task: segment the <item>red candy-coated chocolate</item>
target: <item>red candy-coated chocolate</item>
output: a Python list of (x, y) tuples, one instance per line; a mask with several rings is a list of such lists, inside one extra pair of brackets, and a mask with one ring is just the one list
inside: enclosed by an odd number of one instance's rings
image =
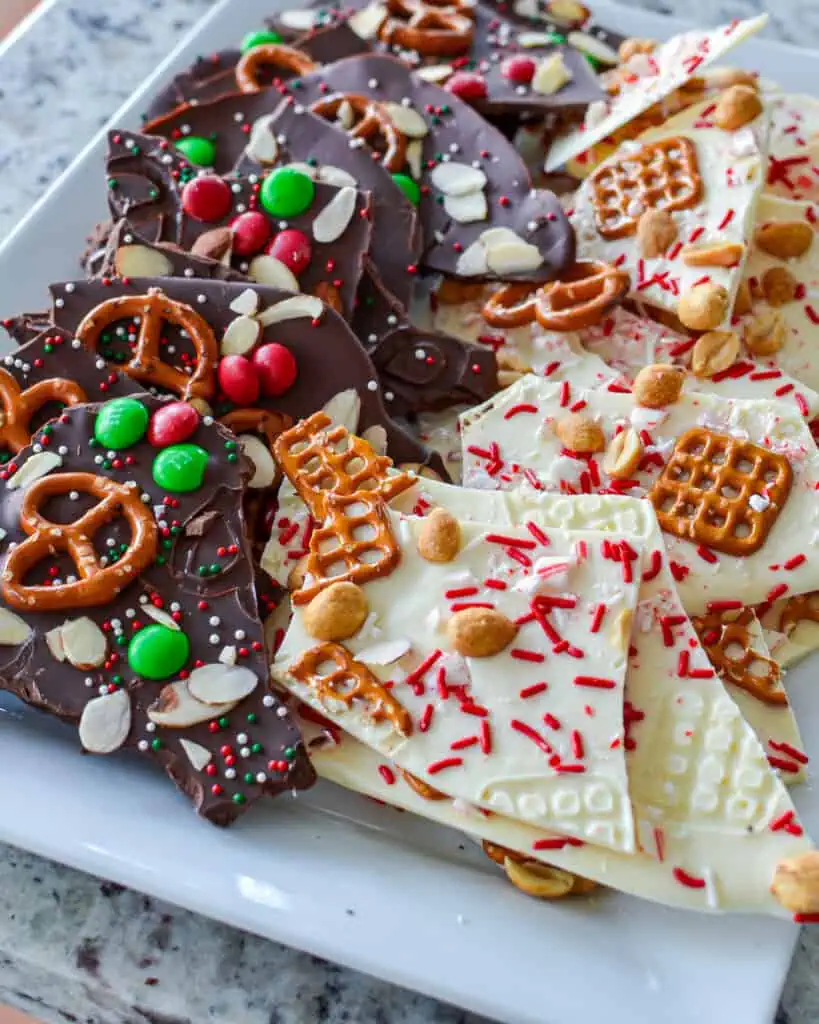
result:
[(487, 97), (488, 90), (484, 78), (479, 74), (471, 72), (457, 72), (451, 76), (446, 84), (447, 90), (466, 102), (483, 99)]
[(230, 224), (233, 235), (233, 252), (240, 257), (252, 256), (260, 252), (269, 240), (271, 232), (270, 222), (266, 215), (260, 211), (247, 211), (236, 217)]
[(266, 395), (271, 396), (281, 395), (288, 391), (294, 384), (297, 376), (297, 365), (294, 355), (284, 346), (277, 343), (269, 343), (260, 347), (253, 353), (252, 360), (261, 380), (261, 386)]
[(228, 214), (232, 205), (232, 194), (230, 188), (223, 179), (215, 175), (202, 175), (186, 183), (182, 192), (182, 203), (184, 211), (194, 219), (205, 223), (219, 221)]
[(513, 82), (521, 84), (527, 84), (531, 82), (534, 76), (536, 69), (536, 63), (531, 57), (519, 56), (514, 56), (503, 62), (501, 69), (504, 77)]
[(312, 257), (312, 248), (309, 238), (301, 231), (290, 228), (279, 232), (272, 240), (265, 251), (283, 263), (297, 276), (304, 272), (310, 264)]
[(217, 373), (220, 387), (228, 399), (238, 405), (251, 405), (257, 401), (260, 391), (260, 384), (259, 375), (256, 368), (252, 362), (243, 356), (239, 355), (227, 355), (220, 360)]
[(158, 409), (151, 418), (148, 430), (148, 439), (151, 445), (158, 447), (162, 447), (183, 442), (195, 432), (199, 422), (199, 414), (193, 406), (183, 401), (176, 401), (168, 404)]

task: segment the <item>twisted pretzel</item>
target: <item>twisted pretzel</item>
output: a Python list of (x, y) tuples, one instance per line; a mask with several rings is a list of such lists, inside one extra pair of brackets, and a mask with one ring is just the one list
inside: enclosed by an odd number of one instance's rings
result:
[[(116, 367), (138, 381), (154, 385), (174, 393), (187, 400), (193, 397), (211, 398), (215, 391), (215, 367), (218, 362), (218, 344), (208, 322), (189, 306), (168, 298), (159, 288), (150, 288), (147, 294), (114, 298), (103, 302), (88, 313), (76, 330), (76, 336), (89, 350), (96, 351), (101, 335), (105, 328), (118, 320), (129, 317), (141, 317), (136, 348), (130, 360)], [(196, 364), (193, 374), (189, 375), (160, 359), (160, 344), (163, 322), (173, 323), (187, 332), (196, 352)]]
[(351, 93), (336, 93), (332, 95), (316, 101), (310, 107), (311, 111), (328, 120), (336, 118), (342, 103), (346, 103), (359, 120), (347, 131), (352, 137), (366, 140), (374, 150), (373, 142), (380, 137), (384, 140), (385, 150), (381, 159), (382, 164), (389, 172), (398, 172), (403, 169), (406, 159), (407, 137), (399, 131), (383, 106), (366, 95)]
[(263, 67), (272, 67), (300, 75), (308, 74), (320, 67), (307, 54), (296, 48), (280, 44), (262, 44), (249, 50), (240, 58), (235, 70), (237, 87), (241, 93), (256, 93), (265, 88), (259, 80), (259, 73)]
[(57, 401), (69, 406), (87, 402), (86, 392), (76, 382), (61, 378), (55, 378), (41, 381), (23, 390), (13, 376), (4, 369), (0, 369), (0, 404), (2, 408), (0, 415), (0, 442), (15, 455), (30, 442), (33, 432), (31, 424), (32, 417), (50, 401)]
[(535, 317), (543, 328), (556, 331), (574, 331), (592, 326), (600, 322), (611, 307), (625, 297), (630, 285), (629, 275), (609, 264), (599, 261), (585, 261), (575, 263), (560, 280), (548, 283), (535, 292)]
[(238, 408), (220, 417), (219, 422), (237, 434), (246, 433), (250, 431), (261, 435), (265, 438), (272, 453), (276, 439), (282, 434), (293, 426), (293, 418), (286, 413), (267, 410), (248, 408)]
[(819, 591), (812, 591), (804, 594), (794, 596), (786, 600), (779, 614), (778, 630), (788, 636), (792, 633), (798, 624), (803, 621), (819, 622)]
[[(378, 722), (388, 719), (399, 733), (408, 737), (412, 730), (412, 717), (389, 690), (385, 688), (365, 665), (354, 660), (348, 651), (340, 644), (328, 642), (306, 650), (287, 670), (293, 678), (315, 690), (321, 700), (336, 700), (342, 702), (350, 710), (355, 699), (363, 701), (372, 720)], [(318, 672), (327, 661), (334, 665), (330, 672)]]
[(599, 323), (611, 307), (624, 298), (630, 285), (629, 275), (609, 264), (599, 261), (582, 261), (576, 263), (559, 279), (537, 288), (530, 284), (518, 283), (505, 285), (492, 294), (482, 309), (482, 317), (493, 326), (513, 327), (524, 326), (535, 321), (548, 330), (563, 332), (580, 330)]
[[(94, 607), (107, 604), (141, 572), (153, 563), (158, 547), (158, 530), (153, 516), (142, 500), (137, 484), (124, 485), (91, 473), (73, 472), (43, 477), (31, 485), (25, 493), (20, 512), (20, 524), (28, 537), (9, 552), (2, 576), (2, 594), (8, 605), (22, 611), (52, 611), (74, 607)], [(132, 530), (131, 543), (122, 557), (113, 565), (101, 567), (93, 542), (94, 534), (120, 514), (126, 518)], [(26, 585), (22, 582), (30, 570), (43, 560), (60, 551), (68, 552), (76, 567), (80, 580), (56, 586)], [(72, 523), (57, 523), (43, 517), (38, 510), (51, 497), (68, 494), (73, 491), (88, 493), (100, 499), (99, 503)]]
[(461, 2), (437, 4), (428, 0), (387, 0), (388, 16), (377, 33), (383, 42), (416, 52), (423, 56), (456, 57), (466, 53), (472, 48), (474, 29), (472, 17), (462, 12), (474, 13), (474, 8)]

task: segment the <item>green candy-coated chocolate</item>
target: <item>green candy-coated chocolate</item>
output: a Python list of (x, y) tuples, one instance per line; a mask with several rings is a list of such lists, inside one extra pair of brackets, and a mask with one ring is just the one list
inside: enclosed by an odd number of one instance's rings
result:
[(127, 657), (130, 668), (138, 675), (147, 679), (160, 680), (168, 678), (176, 674), (183, 668), (190, 654), (190, 642), (186, 634), (180, 630), (174, 630), (159, 624), (152, 624), (135, 633), (128, 646)]
[(264, 179), (260, 192), (261, 203), (265, 210), (273, 216), (279, 218), (287, 218), (299, 215), (311, 206), (315, 193), (315, 186), (313, 180), (302, 172), (285, 167), (277, 170)]
[(185, 493), (197, 490), (202, 484), (208, 460), (208, 452), (196, 444), (184, 443), (170, 446), (158, 453), (153, 462), (152, 473), (155, 483), (164, 490)]
[(193, 165), (201, 167), (211, 167), (215, 163), (216, 155), (216, 146), (214, 142), (201, 136), (187, 136), (175, 141), (175, 146), (187, 159)]
[(399, 173), (393, 173), (392, 179), (410, 201), (417, 206), (420, 201), (420, 189), (418, 185), (412, 178), (405, 174)]
[(244, 53), (260, 45), (273, 44), (279, 44), (283, 41), (281, 35), (275, 31), (260, 29), (249, 33), (244, 37), (241, 43), (241, 51)]
[(104, 404), (97, 415), (94, 428), (94, 436), (100, 445), (108, 449), (121, 450), (132, 446), (142, 439), (147, 430), (149, 419), (148, 411), (142, 403), (132, 398), (118, 398)]

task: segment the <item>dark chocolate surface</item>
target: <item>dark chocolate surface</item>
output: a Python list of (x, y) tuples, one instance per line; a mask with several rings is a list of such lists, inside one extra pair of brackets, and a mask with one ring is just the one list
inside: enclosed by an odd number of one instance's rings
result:
[(151, 241), (176, 244), (189, 251), (199, 252), (199, 246), (208, 240), (202, 237), (218, 228), (229, 228), (237, 217), (246, 211), (256, 211), (266, 218), (270, 238), (252, 253), (239, 255), (232, 249), (224, 258), (233, 269), (244, 275), (250, 274), (252, 261), (281, 230), (294, 229), (303, 233), (312, 250), (309, 265), (297, 275), (301, 292), (320, 295), (320, 289), (332, 289), (341, 312), (348, 318), (351, 314), (363, 259), (370, 247), (371, 229), (371, 209), (369, 195), (358, 191), (353, 214), (343, 232), (333, 241), (321, 243), (313, 235), (314, 221), (339, 194), (337, 186), (316, 182), (314, 197), (309, 209), (281, 221), (267, 213), (259, 200), (260, 181), (256, 175), (229, 175), (223, 179), (231, 201), (228, 213), (203, 220), (188, 214), (184, 200), (185, 190), (201, 173), (164, 139), (136, 133), (114, 131), (109, 134), (108, 178), (110, 210), (115, 219), (126, 218)]
[[(343, 319), (325, 305), (317, 322), (306, 315), (271, 324), (263, 329), (258, 345), (276, 341), (294, 354), (299, 374), (289, 391), (275, 398), (262, 395), (252, 408), (287, 414), (296, 422), (323, 407), (334, 395), (350, 388), (358, 393), (361, 400), (360, 430), (378, 424), (386, 428), (389, 453), (396, 463), (417, 462), (429, 464), (441, 472), (441, 462), (389, 416), (374, 367), (361, 344)], [(192, 308), (209, 323), (219, 344), (228, 325), (238, 316), (228, 306), (248, 288), (258, 296), (258, 311), (295, 297), (290, 293), (257, 285), (178, 278), (113, 280), (107, 284), (97, 280), (52, 285), (51, 292), (54, 303), (53, 315), (57, 325), (72, 334), (87, 314), (106, 301), (146, 295), (150, 288), (157, 287), (169, 298)], [(193, 350), (190, 339), (182, 336), (176, 324), (164, 324), (163, 360), (179, 368), (191, 367)], [(116, 369), (132, 356), (128, 335), (134, 336), (132, 319), (126, 317), (112, 325), (111, 340), (103, 353)], [(215, 379), (211, 391), (205, 396), (218, 418), (238, 408), (222, 394)], [(124, 331), (120, 337), (115, 334), (117, 325)]]
[[(411, 107), (426, 123), (428, 130), (422, 141), (419, 212), (424, 240), (422, 263), (427, 269), (459, 276), (458, 257), (488, 229), (502, 227), (513, 231), (519, 238), (538, 247), (542, 263), (533, 270), (515, 273), (506, 271), (502, 277), (541, 282), (552, 279), (575, 260), (574, 233), (555, 195), (547, 190), (533, 190), (526, 167), (510, 143), (476, 111), (439, 87), (421, 80), (396, 58), (374, 55), (342, 60), (300, 80), (299, 101), (308, 105), (349, 94), (368, 96), (375, 100)], [(456, 222), (444, 209), (439, 191), (431, 184), (431, 173), (438, 164), (450, 161), (476, 166), (487, 176), (484, 188), (488, 210), (485, 218), (467, 223)], [(501, 276), (489, 270), (475, 277), (493, 278)]]
[[(322, 119), (305, 113), (300, 104), (289, 104), (273, 89), (251, 95), (237, 94), (211, 103), (189, 106), (154, 124), (152, 131), (173, 142), (184, 135), (213, 136), (216, 146), (216, 157), (213, 169), (218, 173), (227, 173), (235, 168), (241, 174), (260, 173), (269, 168), (295, 162), (309, 162), (320, 168), (337, 168), (351, 175), (360, 191), (371, 192), (374, 212), (370, 253), (383, 284), (405, 305), (409, 303), (414, 279), (408, 268), (416, 265), (420, 252), (421, 237), (416, 210), (385, 169), (373, 160), (365, 147), (351, 148), (346, 135), (335, 130)], [(252, 127), (262, 118), (268, 118), (266, 130), (279, 140), (276, 158), (272, 163), (262, 164), (247, 152)]]
[[(198, 812), (218, 824), (227, 824), (259, 797), (311, 785), (315, 776), (295, 725), (271, 688), (241, 507), (243, 484), (248, 468), (230, 432), (203, 419), (186, 442), (201, 446), (208, 454), (202, 485), (191, 493), (170, 493), (153, 481), (152, 464), (159, 451), (144, 438), (124, 450), (112, 453), (89, 443), (101, 405), (86, 405), (67, 410), (12, 463), (21, 468), (45, 451), (56, 452), (64, 461), (47, 476), (67, 476), (63, 491), (49, 498), (38, 510), (47, 518), (70, 525), (100, 502), (77, 486), (69, 474), (81, 472), (121, 485), (136, 481), (136, 498), (156, 522), (158, 538), (152, 563), (136, 579), (119, 577), (120, 592), (100, 603), (79, 608), (68, 589), (61, 610), (12, 609), (32, 630), (22, 644), (0, 646), (0, 686), (67, 721), (78, 724), (90, 701), (110, 698), (120, 689), (129, 695), (131, 722), (121, 747), (135, 749), (158, 763), (190, 798)], [(180, 680), (197, 665), (216, 663), (235, 647), (236, 665), (251, 670), (259, 679), (252, 692), (229, 711), (215, 710), (210, 720), (178, 729), (152, 723), (148, 715), (166, 685)], [(190, 655), (181, 670), (158, 681), (137, 674), (129, 665), (128, 647), (144, 628), (158, 624), (145, 610), (149, 607), (172, 617), (190, 641)], [(69, 660), (56, 660), (45, 634), (85, 616), (102, 628), (106, 639), (105, 662), (96, 667), (75, 668)], [(0, 522), (6, 532), (2, 544), (4, 589), (9, 546), (27, 541), (19, 519), (25, 488), (10, 489), (11, 463), (0, 474)], [(131, 544), (131, 528), (121, 515), (104, 524), (91, 538), (101, 571), (111, 574), (120, 558), (118, 546)], [(29, 588), (50, 580), (50, 588), (62, 586), (76, 570), (65, 551), (46, 555), (28, 570), (22, 582)], [(207, 766), (195, 766), (182, 744), (182, 739), (196, 744), (194, 755), (210, 752)], [(164, 402), (143, 394), (136, 399), (153, 415)], [(0, 606), (9, 608), (8, 593), (3, 589)]]

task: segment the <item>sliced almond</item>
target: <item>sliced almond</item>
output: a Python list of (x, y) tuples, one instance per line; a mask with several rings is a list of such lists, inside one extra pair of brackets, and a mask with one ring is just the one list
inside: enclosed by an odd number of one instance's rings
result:
[(386, 666), (395, 663), (411, 651), (411, 642), (405, 638), (400, 639), (388, 640), (374, 644), (355, 654), (355, 660), (366, 665)]
[(681, 257), (684, 264), (691, 267), (733, 267), (739, 264), (744, 254), (745, 248), (743, 244), (737, 243), (722, 242), (698, 246), (685, 246), (681, 251)]
[(540, 267), (543, 261), (543, 257), (537, 247), (522, 240), (514, 242), (503, 242), (490, 248), (487, 253), (487, 264), (492, 271), (501, 277), (507, 275), (531, 271)]
[(422, 139), (429, 134), (429, 127), (417, 110), (410, 106), (388, 102), (384, 104), (391, 120), (397, 129), (408, 138), (417, 139)]
[(32, 628), (19, 616), (5, 608), (0, 607), (0, 646), (16, 646), (24, 642), (32, 632)]
[(172, 616), (161, 608), (156, 607), (152, 602), (145, 602), (141, 607), (141, 611), (146, 615), (167, 628), (176, 631), (181, 631), (180, 625), (174, 620)]
[(377, 455), (387, 455), (388, 438), (386, 430), (381, 424), (375, 424), (362, 432), (361, 436), (370, 446)]
[(556, 93), (572, 80), (573, 76), (560, 51), (556, 51), (539, 62), (531, 82), (532, 91), (541, 95), (552, 95)]
[(274, 118), (274, 114), (267, 114), (258, 118), (254, 123), (251, 130), (249, 140), (245, 148), (246, 154), (258, 163), (267, 166), (275, 164), (279, 154), (279, 147), (272, 125)]
[(346, 186), (357, 188), (358, 183), (354, 177), (347, 171), (332, 165), (323, 165), (318, 168), (316, 178), (320, 181), (340, 188)]
[(220, 346), (221, 355), (243, 355), (256, 346), (262, 334), (262, 328), (259, 322), (251, 316), (238, 316), (229, 323), (223, 335)]
[(709, 378), (728, 369), (738, 359), (740, 352), (740, 340), (738, 334), (733, 331), (712, 331), (701, 335), (698, 339), (692, 351), (691, 364), (692, 373), (701, 378)]
[(363, 625), (369, 613), (369, 605), (364, 590), (354, 582), (340, 581), (326, 587), (313, 598), (304, 610), (303, 619), (304, 628), (310, 636), (322, 641), (341, 641), (352, 637)]
[(246, 288), (230, 302), (229, 309), (238, 315), (251, 317), (258, 311), (258, 294), (253, 288)]
[(334, 426), (343, 426), (350, 433), (356, 433), (358, 428), (361, 406), (361, 401), (357, 392), (353, 389), (347, 389), (333, 396), (323, 407), (323, 411), (331, 420)]
[(264, 254), (255, 257), (251, 262), (248, 268), (248, 276), (257, 283), (294, 292), (300, 292), (299, 282), (290, 269), (281, 261), (270, 255)]
[(62, 646), (67, 659), (74, 667), (85, 670), (102, 665), (106, 658), (107, 648), (107, 638), (98, 625), (88, 617), (84, 616), (77, 619), (69, 620), (62, 624), (61, 631)]
[(57, 661), (62, 662), (66, 661), (66, 656), (62, 642), (62, 630), (60, 625), (49, 631), (45, 634), (46, 643), (51, 654)]
[(147, 709), (147, 715), (150, 721), (157, 725), (168, 728), (187, 728), (219, 717), (230, 712), (236, 705), (236, 700), (216, 705), (209, 705), (194, 698), (188, 689), (186, 681), (177, 681), (162, 688), (156, 702)]
[(292, 29), (306, 32), (315, 27), (319, 22), (321, 15), (321, 11), (310, 9), (290, 9), (278, 13), (278, 19), (282, 25)]
[(191, 254), (220, 262), (225, 261), (229, 263), (232, 254), (233, 242), (233, 233), (229, 227), (216, 227), (205, 232), (198, 236), (191, 247)]
[(437, 164), (430, 173), (430, 178), (432, 185), (447, 196), (463, 196), (481, 190), (486, 186), (487, 178), (483, 171), (468, 164), (450, 161)]
[(415, 75), (425, 81), (439, 84), (447, 80), (454, 73), (454, 69), (451, 64), (438, 64), (436, 65), (422, 66), (414, 71)]
[(324, 311), (324, 305), (321, 300), (313, 296), (299, 295), (273, 304), (258, 314), (258, 320), (264, 326), (292, 319), (298, 319), (304, 317), (314, 320), (319, 319)]
[(599, 424), (591, 418), (580, 413), (568, 413), (555, 423), (555, 433), (565, 448), (578, 453), (587, 454), (603, 451), (606, 446), (605, 434)]
[(418, 552), (426, 561), (434, 563), (448, 563), (456, 557), (460, 548), (461, 540), (460, 524), (452, 513), (442, 508), (436, 508), (423, 520), (418, 537)]
[(517, 625), (505, 615), (495, 609), (469, 608), (457, 612), (450, 618), (447, 627), (447, 635), (454, 650), (463, 657), (476, 658), (491, 657), (500, 653), (512, 642), (518, 631)]
[(602, 462), (602, 468), (607, 475), (614, 479), (631, 479), (638, 467), (643, 453), (643, 447), (639, 434), (633, 428), (627, 427), (612, 438)]
[[(567, 39), (569, 44), (587, 56), (589, 56), (602, 63), (612, 66), (619, 64), (619, 55), (613, 48), (596, 37), (581, 31), (574, 31), (569, 33)], [(521, 46), (525, 45), (519, 35), (518, 40)]]
[(122, 689), (92, 699), (85, 705), (79, 723), (79, 739), (84, 749), (96, 754), (108, 754), (120, 749), (127, 739), (131, 728), (131, 701), (127, 690)]
[(336, 112), (336, 121), (345, 131), (349, 131), (353, 126), (355, 122), (355, 113), (352, 106), (345, 98), (339, 105)]
[(180, 738), (179, 742), (193, 768), (197, 771), (202, 771), (209, 764), (213, 757), (213, 753), (206, 748), (195, 742), (184, 738)]
[(485, 274), (489, 269), (486, 249), (480, 241), (475, 241), (460, 254), (456, 263), (455, 271), (457, 275), (464, 277), (476, 276)]
[(472, 223), (486, 220), (488, 215), (488, 206), (486, 197), (483, 190), (462, 196), (445, 196), (443, 205), (446, 213), (454, 220), (459, 223)]
[(258, 436), (250, 434), (243, 434), (238, 437), (242, 450), (252, 463), (254, 468), (253, 475), (246, 485), (253, 490), (272, 486), (278, 476), (278, 468), (267, 444), (262, 441)]
[(63, 464), (63, 458), (54, 451), (43, 451), (32, 455), (6, 482), (6, 488), (10, 490), (25, 488)]
[(218, 660), (221, 664), (228, 665), (235, 665), (237, 661), (237, 649), (235, 645), (225, 645), (219, 653)]
[(229, 702), (239, 702), (251, 694), (259, 684), (259, 677), (250, 669), (238, 666), (227, 666), (218, 662), (205, 665), (193, 670), (187, 680), (188, 690), (193, 698), (210, 706), (220, 706)]
[(115, 268), (118, 276), (131, 278), (173, 276), (173, 265), (170, 259), (158, 250), (142, 245), (121, 245), (116, 252), (114, 260)]
[(653, 364), (640, 370), (633, 383), (632, 392), (635, 404), (652, 409), (659, 409), (676, 402), (681, 394), (686, 373), (682, 368), (668, 364)]
[(553, 34), (543, 31), (538, 31), (534, 30), (521, 32), (516, 35), (516, 41), (519, 47), (524, 49), (545, 47), (553, 45), (554, 39)]
[(332, 243), (343, 235), (350, 223), (356, 210), (357, 190), (348, 186), (341, 189), (316, 217), (313, 222), (312, 231), (314, 239), (320, 243)]
[(353, 14), (347, 21), (350, 28), (361, 38), (367, 40), (375, 39), (381, 26), (388, 15), (388, 8), (381, 3), (372, 3)]
[(528, 895), (543, 899), (555, 899), (564, 897), (570, 894), (574, 886), (574, 875), (552, 866), (530, 861), (520, 863), (506, 856), (504, 860), (504, 870), (510, 882)]
[(796, 220), (785, 220), (771, 222), (758, 228), (755, 233), (755, 241), (758, 247), (770, 255), (784, 260), (798, 258), (805, 254), (811, 247), (814, 237), (814, 230), (806, 221)]

